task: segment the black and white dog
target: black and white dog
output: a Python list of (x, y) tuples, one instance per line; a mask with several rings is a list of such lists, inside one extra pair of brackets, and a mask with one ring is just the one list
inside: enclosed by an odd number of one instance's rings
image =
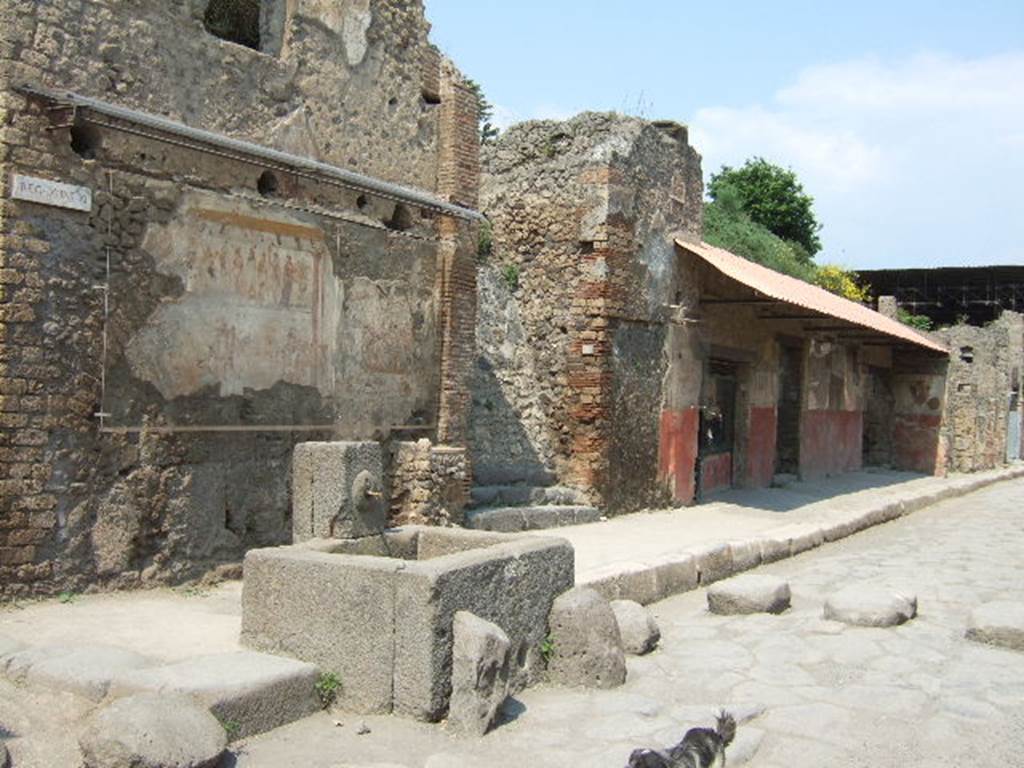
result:
[(664, 751), (644, 748), (634, 750), (631, 754), (626, 768), (725, 768), (725, 748), (733, 741), (736, 730), (736, 724), (733, 716), (723, 711), (717, 718), (716, 728), (693, 728), (687, 731), (682, 740), (676, 745)]

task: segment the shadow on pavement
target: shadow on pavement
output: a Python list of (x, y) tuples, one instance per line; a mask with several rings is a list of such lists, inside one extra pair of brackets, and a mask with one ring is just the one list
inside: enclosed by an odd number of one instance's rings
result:
[(792, 482), (781, 488), (753, 489), (730, 489), (717, 493), (705, 500), (710, 502), (723, 503), (773, 512), (788, 512), (810, 504), (855, 493), (893, 487), (930, 476), (918, 473), (877, 469), (862, 470), (817, 480)]

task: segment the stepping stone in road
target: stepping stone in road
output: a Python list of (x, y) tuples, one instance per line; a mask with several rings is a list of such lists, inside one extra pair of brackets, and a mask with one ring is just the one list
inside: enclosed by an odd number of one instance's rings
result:
[(708, 608), (712, 613), (726, 615), (761, 613), (779, 614), (790, 606), (791, 594), (788, 582), (772, 576), (759, 574), (745, 574), (716, 583), (707, 589)]
[(831, 595), (824, 604), (823, 618), (856, 626), (877, 627), (899, 626), (917, 615), (917, 596), (887, 588), (871, 585), (860, 584), (849, 586)]
[(1024, 652), (1024, 603), (1005, 601), (995, 601), (978, 606), (971, 614), (965, 635), (968, 639)]

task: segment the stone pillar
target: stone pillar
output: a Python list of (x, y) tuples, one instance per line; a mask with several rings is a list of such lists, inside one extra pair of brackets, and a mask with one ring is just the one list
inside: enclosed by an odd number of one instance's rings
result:
[(896, 299), (894, 296), (878, 296), (878, 312), (884, 316), (893, 319), (898, 319), (898, 307)]

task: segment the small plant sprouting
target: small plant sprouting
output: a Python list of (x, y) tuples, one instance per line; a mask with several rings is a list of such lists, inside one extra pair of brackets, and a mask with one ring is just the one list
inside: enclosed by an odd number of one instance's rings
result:
[(319, 677), (314, 687), (323, 709), (328, 709), (335, 701), (338, 693), (342, 686), (340, 678), (334, 672), (323, 672)]
[(491, 255), (493, 248), (493, 230), (490, 222), (485, 220), (481, 223), (478, 236), (478, 243), (477, 256), (479, 261), (484, 262)]
[(540, 652), (545, 664), (549, 663), (552, 656), (553, 656), (555, 649), (555, 645), (552, 638), (549, 634), (540, 644)]
[(507, 264), (502, 271), (502, 275), (510, 291), (515, 292), (519, 285), (520, 271), (518, 264)]
[(229, 741), (233, 741), (237, 738), (241, 731), (241, 722), (231, 719), (218, 719)]
[(70, 604), (74, 602), (77, 598), (77, 594), (73, 592), (69, 591), (64, 591), (59, 594), (58, 599), (61, 604)]

